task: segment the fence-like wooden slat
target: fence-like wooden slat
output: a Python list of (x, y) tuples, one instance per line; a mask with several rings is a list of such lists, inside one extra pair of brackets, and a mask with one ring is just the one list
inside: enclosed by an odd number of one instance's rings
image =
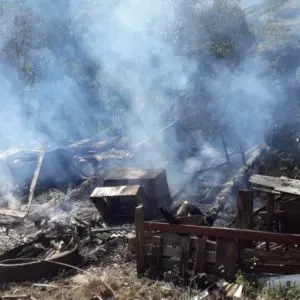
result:
[(136, 235), (136, 239), (137, 259), (137, 272), (138, 276), (139, 276), (143, 275), (145, 271), (144, 250), (144, 224), (145, 226), (144, 219), (144, 209), (142, 205), (138, 205), (140, 206), (136, 207), (135, 214), (135, 219)]
[(158, 273), (160, 268), (160, 261), (161, 255), (162, 241), (161, 236), (153, 236), (151, 248), (151, 254), (152, 258), (151, 263), (156, 273)]
[[(167, 258), (173, 257), (180, 261), (180, 260), (182, 249), (181, 247), (174, 247), (167, 245), (163, 244), (161, 248), (161, 256)], [(204, 258), (202, 257), (200, 258), (209, 263), (215, 263), (216, 261), (216, 251), (208, 250), (206, 249)], [(190, 257), (194, 262), (196, 259), (197, 255), (197, 251), (195, 250), (190, 250)], [(152, 252), (152, 244), (146, 244), (145, 247), (145, 253), (151, 254)]]
[[(242, 229), (200, 226), (181, 224), (172, 224), (157, 222), (147, 222), (143, 221), (143, 207), (138, 207), (136, 211), (136, 236), (137, 266), (138, 274), (141, 275), (145, 270), (145, 266), (163, 271), (171, 271), (177, 269), (183, 277), (190, 276), (194, 276), (200, 273), (218, 273), (218, 267), (223, 266), (224, 271), (224, 275), (234, 275), (239, 267), (242, 271), (248, 271), (261, 274), (265, 273), (284, 274), (300, 272), (300, 263), (296, 263), (300, 258), (300, 252), (297, 248), (292, 246), (300, 245), (300, 235), (296, 234), (287, 234), (257, 231), (246, 229)], [(251, 246), (256, 241), (268, 242), (272, 247), (268, 251), (257, 248), (253, 249), (250, 247), (245, 248), (245, 243), (241, 248), (239, 245), (240, 241), (252, 241)], [(289, 245), (284, 251), (282, 245)], [(279, 246), (281, 244), (281, 247), (274, 248), (273, 246)]]
[(230, 239), (233, 237), (242, 240), (267, 241), (289, 245), (296, 245), (300, 244), (300, 234), (292, 234), (274, 233), (262, 231), (258, 231), (242, 229), (215, 227), (196, 226), (192, 225), (186, 225), (168, 224), (153, 222), (144, 222), (144, 226), (145, 230), (150, 231), (167, 232), (171, 233), (184, 234), (195, 234), (201, 236), (215, 237), (222, 238), (226, 238)]
[(253, 225), (253, 194), (251, 190), (240, 190), (238, 194), (237, 205), (237, 219), (239, 227), (245, 229), (251, 229)]
[(299, 274), (300, 270), (300, 265), (296, 265), (294, 264), (290, 265), (276, 264), (262, 264), (260, 263), (254, 264), (250, 262), (243, 262), (242, 267), (243, 271), (261, 274), (274, 274), (272, 275), (281, 274)]
[(190, 253), (190, 241), (189, 237), (183, 237), (181, 242), (182, 242), (181, 250), (180, 263), (180, 268), (182, 272), (183, 278), (184, 278), (187, 276), (188, 272), (188, 268)]
[(226, 239), (218, 238), (217, 243), (216, 264), (217, 269), (222, 273), (224, 272), (227, 275), (235, 275), (237, 271), (237, 255), (238, 251), (237, 244), (236, 240), (232, 239)]
[(243, 249), (241, 252), (241, 260), (245, 260), (254, 258), (258, 261), (264, 262), (271, 261), (271, 260), (281, 262), (282, 264), (287, 261), (300, 261), (300, 250), (288, 251), (283, 250), (279, 251), (270, 251), (254, 249)]
[(206, 257), (206, 239), (205, 237), (203, 238), (198, 238), (197, 241), (196, 253), (195, 257), (194, 268), (194, 275), (196, 275), (198, 273), (203, 273), (205, 269)]
[[(145, 231), (144, 234), (145, 243), (149, 242), (151, 243), (153, 235), (157, 236), (161, 236), (163, 241), (162, 244), (167, 245), (174, 247), (181, 247), (181, 242), (182, 236), (179, 235), (175, 233), (162, 233), (156, 232), (156, 233)], [(206, 246), (207, 250), (216, 250), (216, 241), (206, 239)], [(195, 236), (190, 236), (190, 239), (191, 249), (195, 250), (197, 246), (197, 244), (199, 237)]]

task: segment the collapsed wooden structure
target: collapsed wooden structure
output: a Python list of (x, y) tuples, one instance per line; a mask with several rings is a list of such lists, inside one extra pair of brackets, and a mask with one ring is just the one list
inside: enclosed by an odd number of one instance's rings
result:
[(258, 175), (254, 175), (248, 181), (254, 185), (252, 188), (256, 194), (257, 193), (264, 194), (265, 206), (257, 211), (255, 213), (261, 216), (264, 220), (268, 231), (272, 231), (275, 230), (283, 232), (291, 232), (296, 233), (300, 232), (300, 225), (299, 221), (300, 215), (300, 180), (292, 179), (285, 177), (277, 177)]
[(267, 193), (265, 208), (260, 210), (265, 217), (267, 224), (267, 231), (253, 230), (253, 190), (240, 190), (237, 199), (237, 218), (238, 228), (232, 228), (210, 227), (186, 224), (171, 224), (164, 222), (152, 222), (144, 220), (144, 209), (142, 204), (137, 207), (135, 213), (137, 266), (138, 275), (142, 275), (149, 271), (159, 274), (163, 271), (177, 270), (183, 278), (194, 278), (202, 273), (211, 273), (227, 277), (234, 276), (239, 270), (259, 274), (291, 274), (300, 272), (300, 235), (296, 234), (271, 232), (274, 213), (274, 196), (278, 192), (268, 189), (260, 189), (260, 192)]

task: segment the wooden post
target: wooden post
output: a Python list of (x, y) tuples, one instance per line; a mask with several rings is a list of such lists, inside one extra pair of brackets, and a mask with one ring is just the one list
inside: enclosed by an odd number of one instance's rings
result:
[(267, 229), (268, 231), (272, 231), (272, 221), (274, 209), (274, 195), (270, 193), (268, 193), (267, 196), (266, 210), (267, 212), (267, 221), (266, 219), (267, 225), (266, 223)]
[(196, 277), (198, 273), (203, 273), (205, 272), (206, 256), (206, 244), (207, 238), (205, 237), (201, 238), (200, 236), (198, 239), (197, 237), (196, 248), (196, 255), (194, 265), (194, 277)]
[(181, 242), (181, 253), (180, 264), (180, 268), (182, 272), (182, 276), (184, 280), (184, 281), (188, 278), (186, 277), (188, 274), (188, 266), (190, 254), (190, 238), (188, 237), (182, 237)]
[(244, 150), (242, 145), (240, 145), (240, 152), (242, 157), (243, 163), (245, 166), (246, 164), (246, 158)]
[(144, 210), (143, 205), (139, 205), (135, 210), (135, 219), (136, 239), (136, 245), (137, 265), (137, 274), (138, 276), (142, 276), (144, 274), (145, 270), (145, 266), (144, 245)]
[(162, 237), (160, 236), (154, 236), (153, 235), (152, 240), (151, 259), (152, 267), (156, 277), (159, 275), (160, 269), (161, 252), (162, 242)]
[(253, 223), (253, 192), (250, 190), (241, 190), (238, 192), (237, 203), (237, 216), (238, 226), (243, 229), (252, 229)]
[(217, 271), (220, 275), (224, 275), (230, 277), (236, 275), (237, 271), (238, 253), (238, 247), (237, 243), (235, 239), (226, 239), (218, 238), (217, 240), (216, 259), (216, 263)]
[(223, 133), (221, 133), (221, 139), (224, 150), (227, 163), (231, 162), (230, 161), (230, 159), (228, 151), (227, 145), (225, 141), (225, 139)]
[[(273, 232), (272, 231), (272, 225), (274, 209), (274, 196), (272, 193), (268, 193), (267, 196), (266, 210), (267, 214), (266, 219), (266, 225), (267, 231)], [(270, 249), (270, 245), (268, 241), (266, 243), (266, 250), (268, 250)]]

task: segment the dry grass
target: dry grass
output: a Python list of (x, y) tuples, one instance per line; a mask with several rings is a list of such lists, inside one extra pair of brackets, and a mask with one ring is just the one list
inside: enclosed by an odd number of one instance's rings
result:
[(0, 295), (15, 294), (25, 294), (34, 296), (38, 300), (42, 299), (51, 300), (90, 300), (95, 296), (99, 296), (104, 299), (108, 299), (113, 296), (112, 289), (118, 300), (142, 300), (150, 299), (154, 300), (167, 299), (172, 299), (183, 300), (188, 299), (188, 291), (174, 286), (172, 284), (137, 278), (135, 270), (135, 263), (124, 263), (109, 266), (102, 268), (94, 268), (87, 271), (92, 275), (80, 274), (66, 279), (58, 280), (50, 283), (58, 287), (36, 287), (31, 284), (23, 284), (22, 286), (14, 285), (7, 286)]

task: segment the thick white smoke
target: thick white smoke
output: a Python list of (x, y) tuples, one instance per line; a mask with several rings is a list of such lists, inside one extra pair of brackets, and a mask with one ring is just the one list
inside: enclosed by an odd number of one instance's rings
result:
[[(20, 52), (14, 50), (13, 56), (4, 58), (0, 63), (0, 74), (3, 104), (0, 114), (0, 142), (2, 146), (38, 144), (44, 140), (56, 144), (72, 139), (99, 136), (106, 128), (115, 127), (135, 145), (148, 137), (155, 136), (138, 157), (139, 163), (151, 167), (175, 167), (177, 150), (191, 147), (190, 139), (201, 149), (196, 155), (200, 165), (223, 154), (219, 147), (207, 141), (203, 134), (214, 118), (219, 131), (224, 127), (230, 137), (234, 136), (238, 142), (258, 143), (262, 141), (267, 127), (271, 121), (274, 107), (279, 100), (280, 90), (275, 89), (271, 78), (268, 74), (269, 66), (255, 51), (249, 51), (252, 42), (243, 13), (238, 6), (238, 1), (154, 0), (150, 1), (130, 0), (106, 0), (100, 1), (86, 0), (74, 1), (64, 0), (57, 3), (52, 1), (24, 0), (16, 4), (8, 1), (2, 2), (2, 15), (0, 19), (7, 24), (7, 29), (1, 31), (0, 46), (5, 54), (9, 53), (8, 48), (20, 48)], [(177, 119), (184, 119), (183, 123), (195, 129), (193, 136), (178, 135), (172, 127), (164, 133), (159, 133), (164, 126)], [(188, 160), (185, 165), (188, 171), (195, 161)], [(241, 6), (246, 8), (252, 1), (242, 1)], [(25, 26), (27, 45), (23, 41)], [(30, 73), (29, 79), (21, 77)], [(20, 17), (22, 22), (16, 22)]]

